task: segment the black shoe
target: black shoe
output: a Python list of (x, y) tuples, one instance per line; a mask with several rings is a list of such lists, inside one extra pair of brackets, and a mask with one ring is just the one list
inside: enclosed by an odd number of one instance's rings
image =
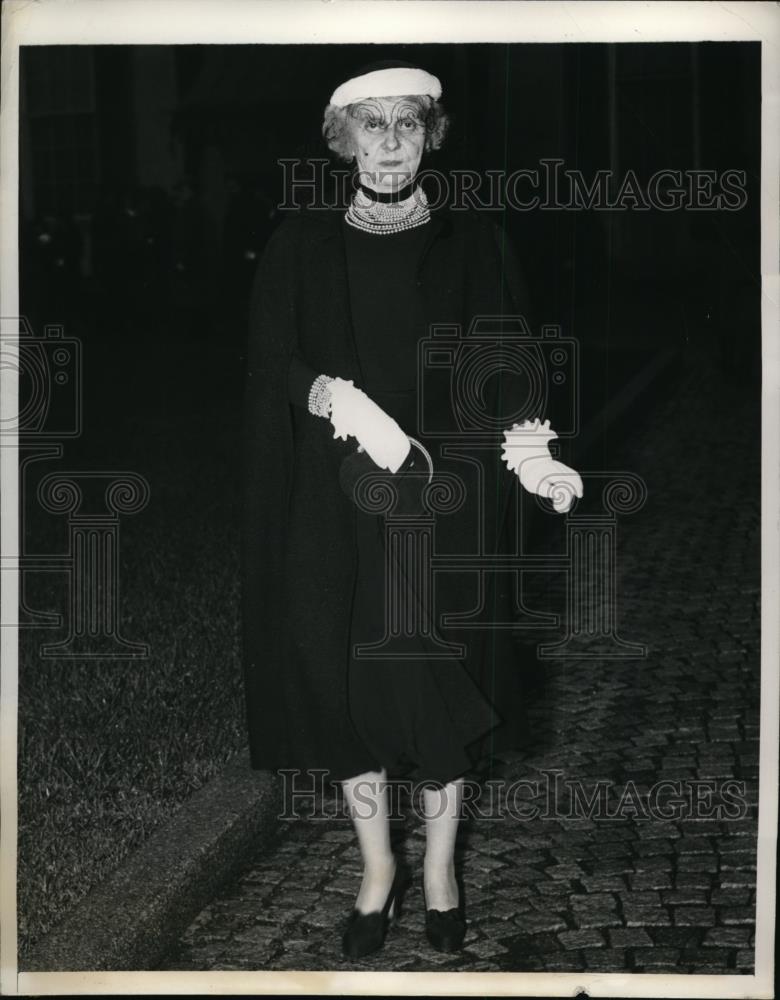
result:
[[(459, 902), (457, 907), (446, 910), (428, 909), (426, 903), (425, 920), (425, 928), (428, 941), (437, 951), (450, 953), (461, 950), (466, 930), (466, 925), (462, 889), (459, 885)], [(425, 904), (425, 892), (423, 883), (423, 899)]]
[[(365, 914), (354, 908), (348, 918), (342, 941), (343, 952), (350, 958), (361, 958), (380, 949), (384, 943), (388, 927), (391, 921), (398, 918), (403, 894), (410, 881), (409, 871), (403, 864), (397, 862), (393, 882), (382, 910)], [(393, 915), (388, 914), (392, 906)]]

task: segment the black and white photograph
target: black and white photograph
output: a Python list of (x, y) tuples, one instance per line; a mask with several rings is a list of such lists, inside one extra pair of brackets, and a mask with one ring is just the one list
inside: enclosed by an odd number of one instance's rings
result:
[(780, 650), (780, 336), (779, 321), (780, 8), (774, 4), (255, 0), (11, 0), (2, 7), (0, 455), (2, 477), (0, 827), (2, 992), (11, 995), (190, 994), (773, 997)]

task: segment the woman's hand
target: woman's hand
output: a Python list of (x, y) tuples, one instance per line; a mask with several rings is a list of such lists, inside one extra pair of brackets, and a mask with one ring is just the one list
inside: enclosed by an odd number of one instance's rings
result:
[(558, 436), (550, 429), (549, 420), (541, 424), (538, 418), (534, 422), (526, 421), (522, 424), (514, 424), (511, 430), (505, 431), (504, 451), (502, 457), (510, 469), (515, 472), (524, 488), (530, 492), (551, 499), (555, 510), (564, 513), (568, 511), (575, 497), (581, 498), (583, 494), (583, 483), (578, 473), (552, 457), (547, 443)]
[(334, 429), (334, 438), (355, 437), (361, 447), (379, 467), (395, 473), (408, 455), (411, 447), (408, 437), (393, 418), (388, 415), (361, 390), (354, 387), (353, 381), (336, 378), (328, 385), (330, 400), (330, 419)]

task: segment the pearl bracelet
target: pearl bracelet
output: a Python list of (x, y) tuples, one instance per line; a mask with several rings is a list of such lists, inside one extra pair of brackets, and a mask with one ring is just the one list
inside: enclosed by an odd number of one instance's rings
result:
[(309, 412), (316, 416), (329, 417), (331, 408), (331, 403), (329, 385), (335, 379), (324, 374), (318, 376), (313, 382), (309, 392), (308, 401), (308, 406)]

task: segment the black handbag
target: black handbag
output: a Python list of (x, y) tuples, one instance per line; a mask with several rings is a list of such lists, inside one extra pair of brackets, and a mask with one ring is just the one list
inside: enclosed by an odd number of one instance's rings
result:
[(423, 502), (423, 492), (433, 478), (433, 465), (430, 454), (415, 438), (409, 438), (412, 446), (405, 460), (395, 473), (379, 468), (364, 450), (356, 450), (341, 462), (339, 478), (342, 490), (359, 508), (367, 513), (377, 513), (372, 507), (371, 498), (374, 488), (386, 484), (396, 497), (388, 510), (381, 509), (380, 513), (411, 515), (424, 513), (426, 508)]

